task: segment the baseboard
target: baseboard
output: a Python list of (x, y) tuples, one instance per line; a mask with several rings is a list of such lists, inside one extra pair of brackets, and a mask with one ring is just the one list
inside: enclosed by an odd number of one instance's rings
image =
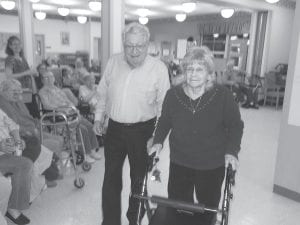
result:
[(296, 192), (280, 186), (275, 184), (274, 184), (273, 188), (273, 192), (277, 194), (281, 195), (285, 197), (295, 201), (300, 202), (300, 193)]

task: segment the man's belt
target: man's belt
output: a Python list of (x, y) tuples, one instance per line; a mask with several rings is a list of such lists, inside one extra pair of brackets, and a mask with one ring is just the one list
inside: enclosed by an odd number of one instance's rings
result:
[(109, 123), (112, 123), (110, 124), (124, 127), (138, 127), (148, 125), (155, 125), (156, 120), (156, 116), (155, 118), (153, 118), (149, 120), (140, 122), (132, 123), (122, 123), (115, 121), (111, 119), (109, 119)]

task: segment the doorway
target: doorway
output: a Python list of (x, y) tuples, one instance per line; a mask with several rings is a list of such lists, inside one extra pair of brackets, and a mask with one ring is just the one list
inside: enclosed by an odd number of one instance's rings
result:
[(35, 65), (36, 65), (40, 64), (45, 58), (45, 36), (42, 34), (36, 34), (35, 37), (35, 44), (34, 42), (35, 49), (34, 54), (35, 52), (35, 63), (34, 61)]

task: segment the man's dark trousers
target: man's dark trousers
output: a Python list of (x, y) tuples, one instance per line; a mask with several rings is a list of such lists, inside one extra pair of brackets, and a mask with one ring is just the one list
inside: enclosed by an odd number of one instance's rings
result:
[[(147, 142), (153, 133), (155, 122), (155, 118), (144, 122), (129, 124), (124, 124), (109, 120), (108, 128), (104, 145), (105, 163), (105, 171), (102, 194), (102, 198), (103, 220), (102, 225), (121, 225), (121, 202), (122, 180), (122, 170), (125, 158), (128, 156), (130, 167), (131, 189), (131, 193), (138, 193), (141, 191), (142, 181), (145, 174), (147, 162)], [(130, 224), (134, 224), (137, 216), (138, 200), (129, 197), (129, 207), (127, 213), (127, 217)]]

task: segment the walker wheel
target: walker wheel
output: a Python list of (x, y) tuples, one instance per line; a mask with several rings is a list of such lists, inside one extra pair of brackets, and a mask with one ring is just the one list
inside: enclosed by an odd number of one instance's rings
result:
[(82, 167), (83, 171), (87, 172), (90, 171), (92, 167), (91, 164), (85, 161), (84, 161), (82, 165)]
[(75, 151), (76, 159), (76, 165), (79, 165), (83, 163), (84, 159), (84, 155), (81, 151), (77, 150)]
[(74, 182), (74, 186), (79, 189), (83, 188), (85, 185), (85, 183), (83, 179), (81, 178), (77, 178), (79, 179), (75, 179)]

